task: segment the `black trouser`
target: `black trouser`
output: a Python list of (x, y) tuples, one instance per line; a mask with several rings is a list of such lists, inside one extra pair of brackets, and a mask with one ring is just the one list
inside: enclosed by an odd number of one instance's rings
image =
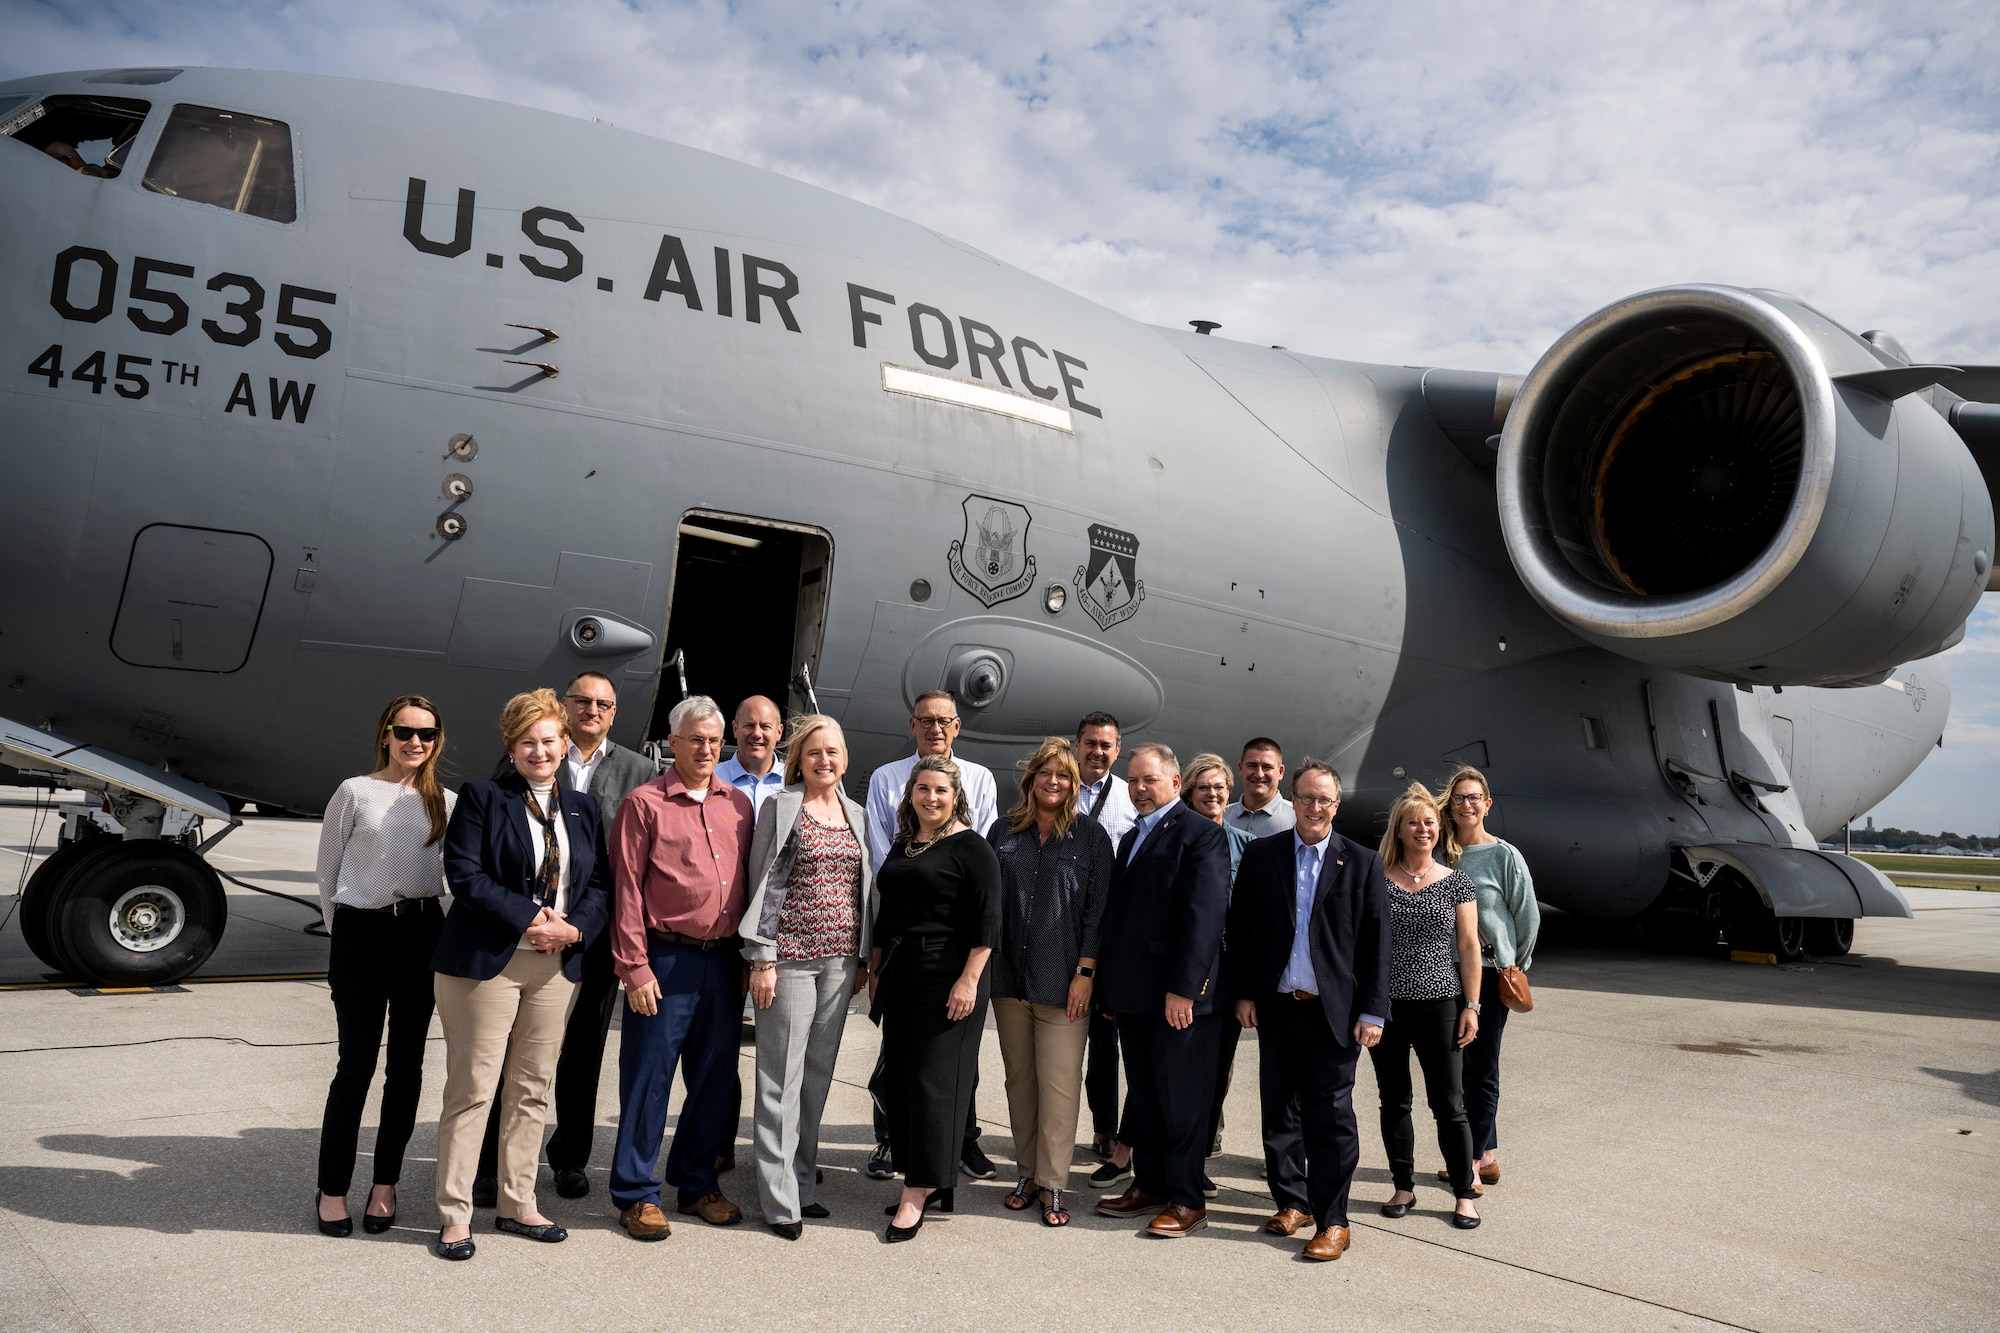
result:
[(968, 1017), (956, 1021), (946, 1017), (947, 997), (961, 970), (957, 967), (919, 974), (915, 969), (880, 982), (883, 1084), (890, 1094), (883, 1121), (898, 1170), (909, 1188), (951, 1189), (958, 1177), (965, 1142), (952, 1133), (962, 1114), (970, 1122), (988, 999), (982, 991)]
[(1475, 1159), (1497, 1149), (1497, 1111), (1499, 1099), (1499, 1057), (1508, 1011), (1501, 999), (1497, 969), (1486, 965), (1481, 972), (1481, 992), (1478, 1036), (1462, 1052), (1466, 1110)]
[(1381, 1040), (1370, 1052), (1380, 1095), (1381, 1130), (1396, 1190), (1413, 1192), (1415, 1135), (1412, 1118), (1413, 1088), (1408, 1058), (1414, 1050), (1423, 1074), (1428, 1104), (1437, 1125), (1437, 1138), (1456, 1198), (1471, 1199), (1474, 1194), (1472, 1141), (1464, 1106), (1461, 1085), (1461, 1053), (1456, 1044), (1456, 1024), (1462, 1001), (1457, 997), (1433, 1000), (1394, 1000)]
[(1259, 1084), (1266, 1169), (1272, 1195), (1280, 1210), (1292, 1208), (1311, 1214), (1320, 1228), (1347, 1226), (1349, 1190), (1360, 1156), (1358, 1129), (1351, 1097), (1360, 1047), (1338, 1041), (1317, 998), (1302, 1001), (1281, 994), (1258, 1005)]
[(1208, 1137), (1204, 1144), (1204, 1154), (1217, 1141), (1224, 1123), (1224, 1107), (1230, 1084), (1233, 1065), (1243, 1029), (1233, 1016), (1233, 1003), (1219, 1013), (1219, 1028), (1214, 1090), (1208, 1124)]
[[(889, 1113), (884, 1099), (885, 1055), (878, 1051), (878, 1058), (867, 1087), (871, 1099), (873, 1131), (878, 1144), (889, 1142)], [(977, 1070), (973, 1076), (973, 1099), (969, 1101), (964, 1134), (964, 1144), (975, 1144), (981, 1133), (976, 1107)]]
[[(618, 993), (607, 928), (582, 956), (582, 977), (566, 1026), (555, 1075), (553, 1098), (556, 1129), (546, 1146), (546, 1157), (551, 1170), (585, 1169), (591, 1156), (604, 1051)], [(488, 1180), (497, 1176), (497, 1148), (501, 1100), (495, 1096), (487, 1123), (476, 1174)]]
[(1117, 1137), (1119, 1130), (1119, 1061), (1116, 1024), (1113, 1018), (1093, 1010), (1089, 1020), (1085, 1089), (1094, 1136)]
[(1126, 1115), (1120, 1136), (1133, 1147), (1134, 1186), (1143, 1193), (1198, 1210), (1207, 1207), (1201, 1186), (1222, 1017), (1214, 1014), (1196, 1016), (1185, 1030), (1172, 1028), (1161, 1014), (1119, 1013), (1116, 1018), (1128, 1089)]
[(327, 974), (337, 1021), (338, 1057), (323, 1116), (318, 1171), (321, 1193), (344, 1197), (351, 1184), (364, 1105), (382, 1047), (385, 1019), (388, 1033), (386, 1071), (380, 1119), (374, 1145), (373, 1184), (396, 1185), (420, 1098), (426, 1043), (434, 1005), (432, 958), (444, 916), (437, 899), (426, 899), (422, 907), (395, 914), (336, 906)]

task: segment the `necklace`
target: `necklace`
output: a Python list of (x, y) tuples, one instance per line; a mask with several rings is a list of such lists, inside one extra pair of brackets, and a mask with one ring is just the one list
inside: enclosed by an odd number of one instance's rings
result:
[(1440, 868), (1433, 863), (1422, 872), (1412, 871), (1399, 866), (1397, 871), (1406, 878), (1417, 888), (1421, 889), (1429, 871)]

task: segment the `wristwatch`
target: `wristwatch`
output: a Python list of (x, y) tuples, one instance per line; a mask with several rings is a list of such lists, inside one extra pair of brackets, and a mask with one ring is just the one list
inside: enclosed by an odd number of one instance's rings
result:
[(1481, 1011), (1481, 1005), (1477, 1002), (1467, 1001), (1464, 1007), (1474, 1013), (1478, 1015)]
[(1076, 970), (1076, 975), (1088, 979), (1094, 979), (1095, 972), (1096, 968), (1079, 965)]

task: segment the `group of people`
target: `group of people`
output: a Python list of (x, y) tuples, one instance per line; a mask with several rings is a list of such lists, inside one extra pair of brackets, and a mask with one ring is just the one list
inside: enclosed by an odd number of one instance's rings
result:
[(536, 1205), (536, 1181), (552, 1098), (556, 1125), (546, 1155), (562, 1197), (587, 1195), (599, 1075), (620, 989), (619, 1118), (608, 1189), (626, 1233), (649, 1242), (671, 1234), (658, 1167), (675, 1072), (686, 1088), (663, 1173), (679, 1214), (729, 1226), (743, 1213), (721, 1190), (742, 1111), (737, 1032), (746, 992), (755, 1011), (753, 1173), (766, 1226), (788, 1240), (830, 1212), (819, 1200), (818, 1135), (851, 999), (864, 991), (882, 1040), (870, 1087), (878, 1142), (865, 1171), (903, 1186), (886, 1210), (886, 1241), (912, 1240), (929, 1213), (954, 1210), (957, 1177), (991, 1178), (974, 1100), (988, 1008), (999, 1040), (1018, 1181), (1001, 1202), (1054, 1228), (1070, 1224), (1077, 1125), (1089, 1104), (1099, 1214), (1144, 1220), (1148, 1234), (1182, 1238), (1205, 1226), (1231, 1068), (1243, 1030), (1257, 1030), (1265, 1174), (1277, 1209), (1264, 1229), (1288, 1237), (1312, 1226), (1305, 1257), (1336, 1260), (1349, 1244), (1348, 1196), (1360, 1149), (1351, 1093), (1360, 1050), (1371, 1053), (1394, 1188), (1382, 1214), (1402, 1218), (1415, 1206), (1412, 1053), (1422, 1073), (1459, 1227), (1476, 1227), (1482, 1185), (1497, 1182), (1498, 1059), (1510, 970), (1529, 966), (1539, 916), (1521, 855), (1484, 828), (1492, 797), (1483, 774), (1461, 767), (1437, 795), (1415, 783), (1395, 802), (1378, 849), (1334, 832), (1341, 777), (1323, 761), (1301, 761), (1285, 798), (1280, 745), (1254, 738), (1235, 767), (1211, 753), (1182, 764), (1164, 744), (1134, 745), (1119, 779), (1120, 726), (1101, 711), (1035, 748), (1004, 813), (992, 772), (952, 753), (961, 725), (949, 692), (920, 695), (910, 722), (915, 752), (872, 773), (864, 805), (846, 793), (847, 747), (839, 722), (819, 713), (784, 721), (770, 699), (745, 699), (727, 729), (713, 699), (688, 697), (670, 712), (667, 769), (608, 739), (618, 701), (610, 678), (585, 672), (565, 688), (516, 695), (500, 717), (505, 757), (492, 779), (445, 791), (436, 772), (445, 739), (438, 707), (417, 695), (396, 699), (381, 714), (373, 773), (344, 782), (327, 808), (318, 863), (340, 1049), (323, 1122), (316, 1207), (321, 1232), (346, 1237), (361, 1109), (387, 1035), (387, 1069), (364, 1230), (393, 1226), (402, 1156), (415, 1122), (427, 1030), (434, 1010), (444, 1026), (447, 1071), (437, 1149), (438, 1254), (468, 1260), (474, 1207), (493, 1207), (497, 1230), (549, 1244), (567, 1237)]

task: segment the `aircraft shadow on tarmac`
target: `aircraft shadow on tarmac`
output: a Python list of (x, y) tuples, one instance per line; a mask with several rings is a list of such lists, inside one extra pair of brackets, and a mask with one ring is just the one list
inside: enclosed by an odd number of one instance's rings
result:
[[(309, 1232), (314, 1224), (308, 1192), (319, 1141), (317, 1128), (258, 1127), (234, 1135), (138, 1136), (68, 1133), (45, 1135), (37, 1144), (47, 1151), (116, 1165), (20, 1165), (0, 1167), (0, 1209), (70, 1225), (135, 1228), (182, 1236), (201, 1231), (280, 1233)], [(820, 1194), (833, 1216), (814, 1225), (880, 1232), (883, 1208), (897, 1199), (897, 1182), (868, 1180), (861, 1171), (874, 1143), (868, 1124), (825, 1126), (820, 1159), (827, 1172)], [(435, 1125), (419, 1125), (406, 1153), (395, 1238), (410, 1244), (428, 1243), (435, 1225), (434, 1188)], [(1226, 1153), (1207, 1164), (1223, 1191), (1210, 1205), (1211, 1222), (1259, 1229), (1272, 1207), (1256, 1174), (1260, 1158)], [(538, 1206), (566, 1226), (615, 1230), (619, 1224), (606, 1194), (611, 1127), (600, 1125), (599, 1148), (590, 1170), (593, 1193), (580, 1201), (557, 1197), (544, 1167), (538, 1185)], [(1000, 1202), (1012, 1183), (1011, 1160), (1002, 1157), (1000, 1177), (990, 1182), (958, 1181), (957, 1215), (1013, 1219)], [(1073, 1226), (1089, 1230), (1128, 1231), (1144, 1221), (1101, 1217), (1090, 1210), (1101, 1194), (1082, 1184), (1091, 1158), (1079, 1150), (1069, 1201)], [(738, 1168), (723, 1177), (723, 1189), (744, 1206), (750, 1227), (759, 1221), (746, 1123), (739, 1127)], [(1389, 1196), (1388, 1171), (1366, 1166), (1356, 1174), (1357, 1199)], [(373, 1163), (366, 1129), (349, 1200), (354, 1211), (362, 1206)], [(987, 1133), (985, 1143), (997, 1156), (1009, 1148), (1006, 1136)], [(1019, 1221), (1041, 1224), (1038, 1208), (1020, 1212)], [(484, 1209), (475, 1218), (475, 1234), (491, 1228)], [(699, 1225), (675, 1216), (676, 1225)]]

